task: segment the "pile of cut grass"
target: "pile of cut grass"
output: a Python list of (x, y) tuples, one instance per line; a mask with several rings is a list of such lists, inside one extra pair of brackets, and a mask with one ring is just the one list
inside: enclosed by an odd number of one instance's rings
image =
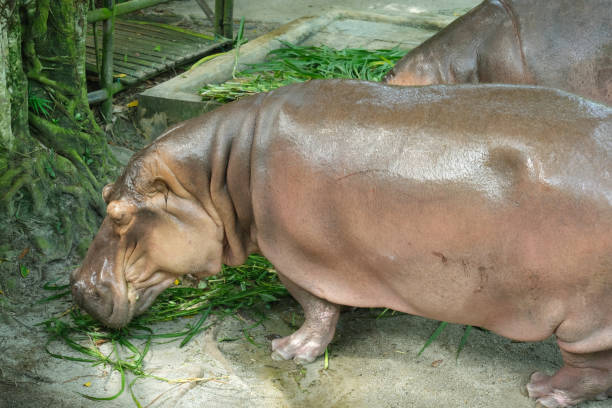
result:
[(271, 51), (267, 56), (264, 62), (250, 65), (248, 69), (237, 73), (235, 79), (218, 85), (210, 84), (202, 88), (200, 92), (204, 100), (212, 100), (223, 103), (229, 102), (244, 96), (262, 92), (266, 92), (293, 83), (307, 81), (313, 79), (328, 79), (337, 78), (379, 81), (408, 50), (393, 49), (371, 51), (362, 49), (346, 49), (338, 50), (325, 46), (316, 47), (312, 46), (297, 46), (287, 42), (283, 42), (284, 47)]

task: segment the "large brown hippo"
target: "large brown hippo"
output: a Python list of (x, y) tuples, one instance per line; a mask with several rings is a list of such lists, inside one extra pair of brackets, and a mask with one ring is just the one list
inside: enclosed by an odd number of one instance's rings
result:
[(434, 319), (480, 326), (519, 341), (538, 341), (555, 334), (566, 364), (553, 378), (536, 372), (529, 383), (529, 394), (548, 407), (566, 407), (586, 399), (605, 398), (612, 393), (612, 108), (564, 92), (545, 88), (500, 85), (472, 86), (399, 87), (351, 81), (310, 81), (238, 101), (175, 126), (132, 158), (121, 177), (103, 190), (108, 212), (81, 268), (72, 274), (72, 292), (79, 305), (111, 328), (124, 326), (180, 275), (210, 276), (219, 272), (222, 263), (238, 266), (252, 252), (261, 252), (275, 265), (281, 280), (304, 309), (306, 321), (293, 335), (273, 341), (274, 357), (310, 362), (323, 352), (333, 336), (341, 305), (389, 308)]
[(453, 84), (466, 83), (494, 83), (531, 84), (559, 88), (612, 106), (612, 2), (608, 0), (487, 0), (412, 51), (397, 63), (384, 80), (391, 84), (406, 85)]

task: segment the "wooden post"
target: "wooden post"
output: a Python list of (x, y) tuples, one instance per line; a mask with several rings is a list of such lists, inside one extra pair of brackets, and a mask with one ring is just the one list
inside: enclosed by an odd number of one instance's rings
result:
[[(102, 69), (100, 75), (102, 89), (105, 89), (108, 97), (103, 103), (101, 112), (106, 123), (110, 123), (112, 119), (112, 97), (113, 91), (112, 87), (113, 83), (113, 43), (114, 15), (103, 21), (103, 36), (102, 43), (103, 47), (102, 64)], [(104, 0), (105, 7), (112, 11), (114, 7), (114, 0)]]
[(224, 0), (223, 26), (223, 36), (229, 39), (233, 39), (233, 0)]
[(233, 0), (215, 0), (215, 20), (214, 24), (215, 34), (222, 36), (229, 39), (233, 39)]
[[(93, 21), (92, 26), (94, 45), (95, 58), (96, 68), (99, 76), (100, 76), (101, 70), (99, 47), (97, 32), (97, 23)], [(95, 0), (90, 0), (90, 10), (91, 10), (95, 9)], [(100, 77), (99, 80), (101, 80)]]
[(215, 0), (215, 13), (214, 30), (216, 35), (222, 36), (224, 35), (223, 24), (224, 5), (225, 1), (223, 0)]

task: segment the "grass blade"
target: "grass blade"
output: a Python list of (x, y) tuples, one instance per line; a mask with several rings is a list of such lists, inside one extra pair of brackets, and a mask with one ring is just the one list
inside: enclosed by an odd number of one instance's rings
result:
[(457, 350), (456, 356), (456, 360), (457, 362), (460, 353), (464, 347), (467, 342), (468, 337), (471, 330), (473, 326), (469, 325), (465, 325), (464, 333), (461, 339)]
[(133, 390), (133, 386), (136, 381), (142, 377), (137, 377), (132, 380), (128, 386), (129, 391), (133, 401), (135, 404), (137, 408), (142, 408), (142, 406), (139, 402), (135, 395)]
[(72, 291), (68, 290), (67, 291), (56, 294), (42, 299), (35, 302), (35, 304), (39, 304), (49, 302), (53, 300), (61, 298), (66, 296), (70, 294), (71, 292)]
[(196, 324), (189, 332), (181, 342), (179, 346), (181, 348), (189, 342), (192, 337), (201, 331), (200, 328), (209, 315), (212, 309), (212, 305), (208, 307), (208, 308), (202, 315), (200, 319)]
[(434, 332), (429, 338), (418, 353), (417, 356), (420, 356), (424, 351), (431, 343), (437, 339), (447, 325), (449, 323), (445, 322), (441, 322), (437, 328)]
[(122, 362), (119, 358), (116, 344), (113, 340), (113, 348), (117, 356), (117, 360), (115, 368), (120, 372), (121, 376), (121, 387), (119, 391), (115, 394), (111, 396), (107, 397), (97, 397), (88, 395), (78, 392), (77, 393), (87, 399), (95, 401), (107, 401), (116, 399), (120, 395), (122, 394), (125, 388), (125, 373), (122, 366)]
[(329, 355), (328, 351), (329, 347), (326, 347), (324, 357), (324, 370), (327, 370), (329, 367)]

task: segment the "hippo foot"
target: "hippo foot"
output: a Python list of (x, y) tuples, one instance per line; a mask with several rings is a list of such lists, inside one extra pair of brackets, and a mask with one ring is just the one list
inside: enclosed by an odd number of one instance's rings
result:
[(316, 296), (279, 274), (280, 279), (294, 298), (298, 301), (304, 310), (305, 322), (296, 332), (289, 336), (272, 341), (272, 358), (276, 360), (287, 360), (292, 359), (300, 364), (312, 362), (325, 351), (326, 347), (333, 338), (340, 311), (340, 307)]
[(304, 324), (300, 329), (291, 335), (278, 339), (272, 340), (272, 358), (275, 360), (286, 360), (293, 359), (296, 363), (303, 364), (313, 362), (318, 356), (322, 354), (333, 337), (333, 330), (323, 333), (318, 332), (312, 328)]
[(612, 395), (612, 388), (609, 387), (611, 379), (609, 370), (586, 367), (574, 367), (567, 365), (567, 357), (569, 353), (563, 353), (566, 360), (566, 365), (558, 373), (553, 376), (549, 376), (540, 372), (536, 372), (531, 375), (530, 381), (527, 385), (527, 389), (529, 397), (534, 398), (539, 405), (546, 408), (561, 408), (572, 407), (581, 402), (587, 400), (605, 400)]
[(554, 389), (551, 385), (551, 376), (549, 376), (540, 372), (535, 372), (530, 376), (530, 381), (527, 385), (528, 397), (535, 399), (538, 404), (543, 407), (549, 408), (570, 407), (579, 402), (572, 399), (565, 390)]

